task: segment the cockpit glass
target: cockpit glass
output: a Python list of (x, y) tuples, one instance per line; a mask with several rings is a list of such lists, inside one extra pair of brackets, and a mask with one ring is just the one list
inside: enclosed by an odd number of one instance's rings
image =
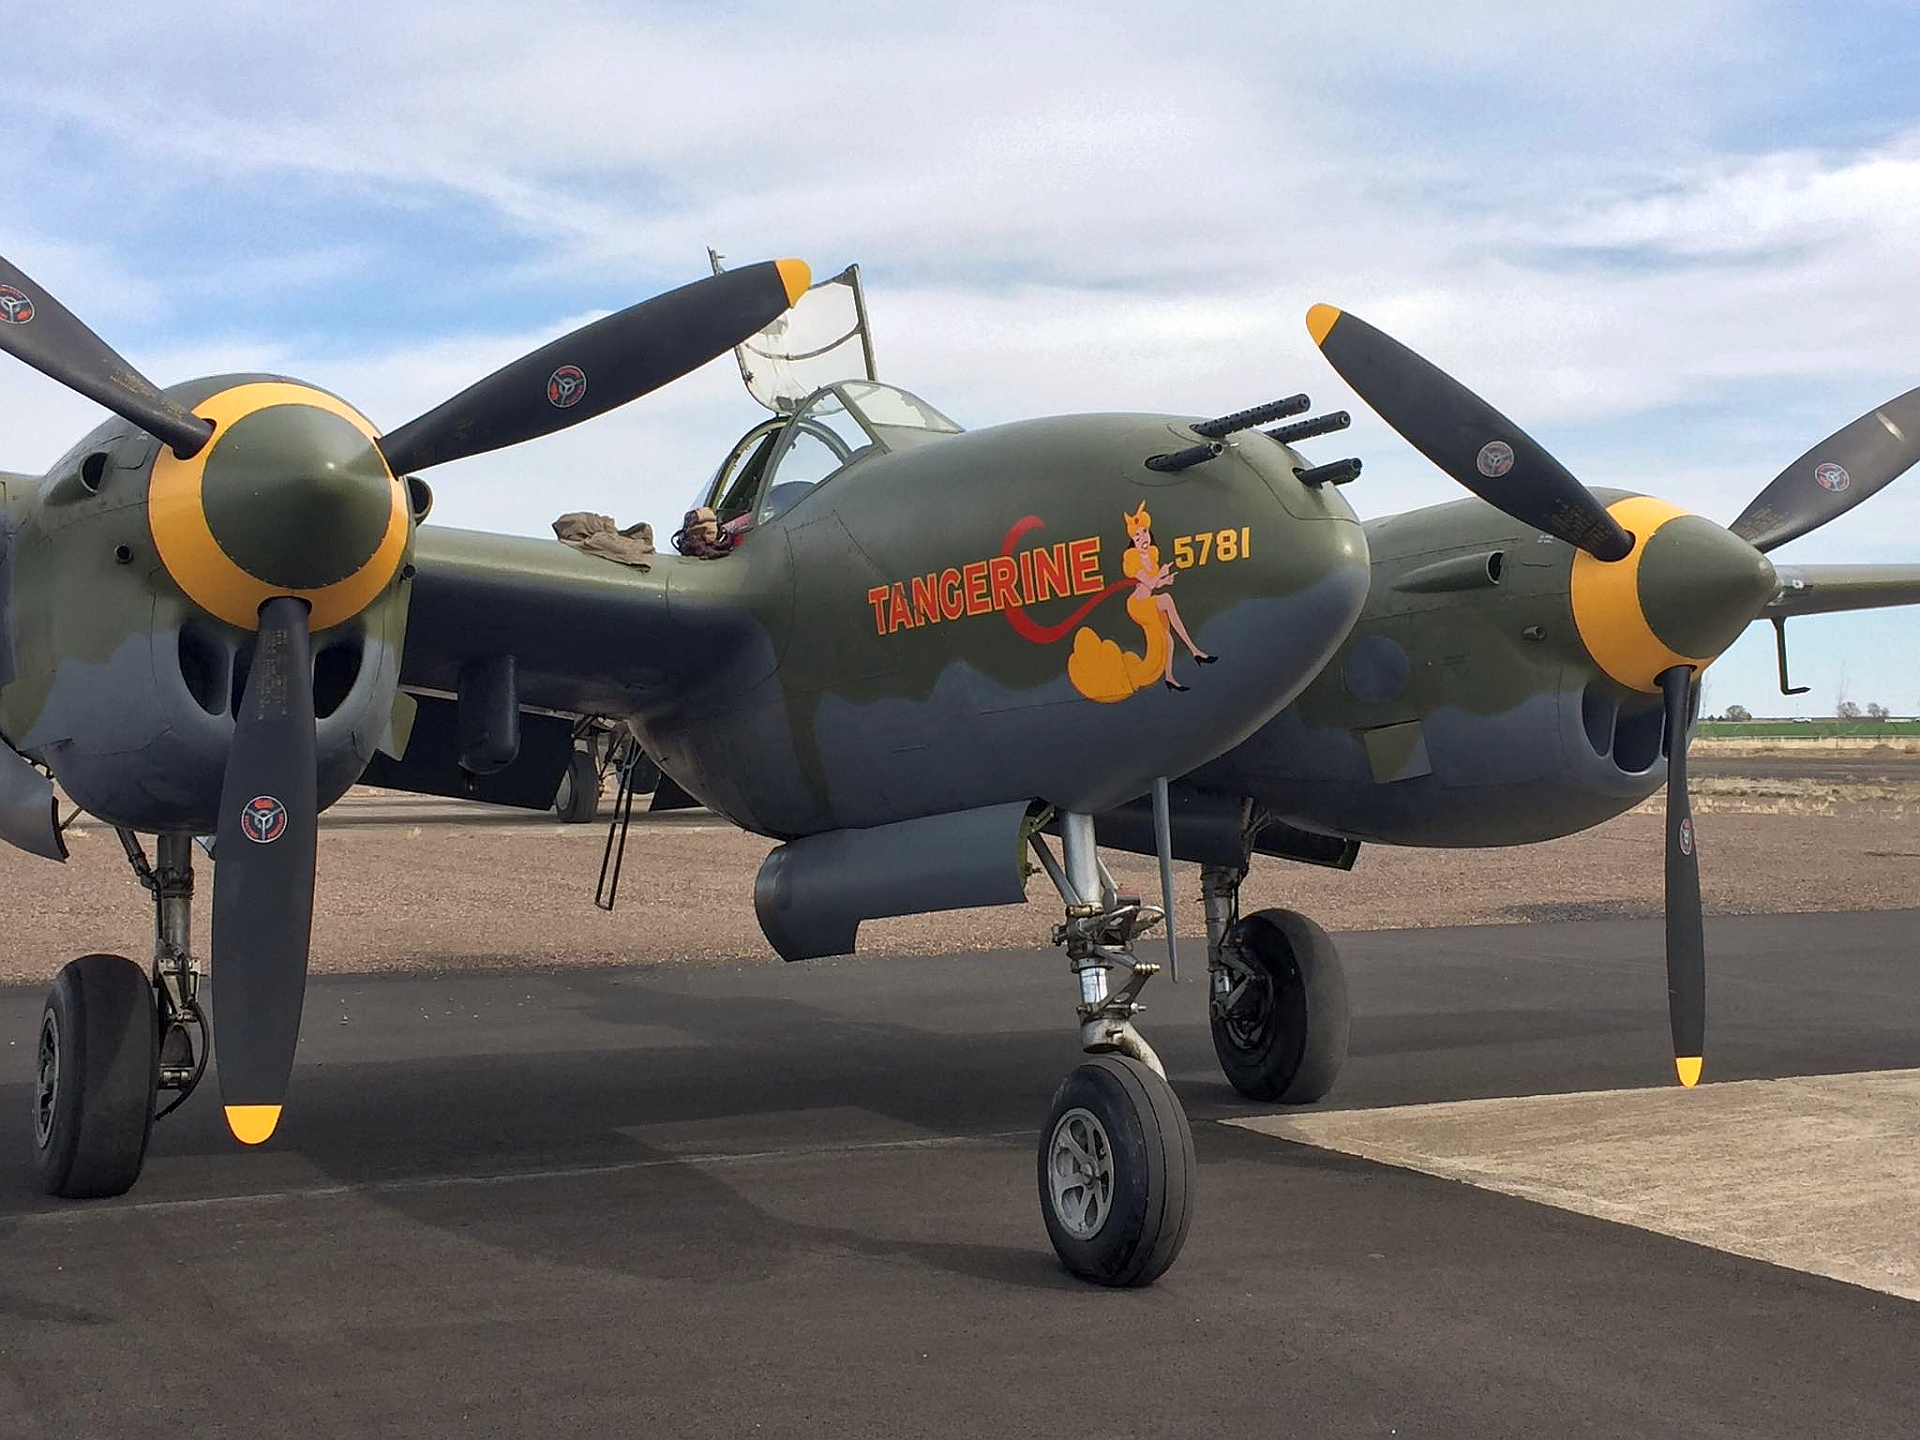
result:
[(960, 433), (961, 427), (914, 395), (890, 386), (868, 381), (847, 381), (836, 387), (869, 428), (876, 431), (895, 430), (919, 430), (947, 434)]
[(816, 483), (841, 467), (863, 457), (874, 443), (868, 433), (832, 390), (821, 394), (816, 401), (799, 412), (793, 423), (794, 434), (790, 450), (779, 460), (778, 479), (786, 483), (805, 479)]
[(744, 439), (716, 476), (702, 502), (714, 508), (720, 521), (725, 522), (745, 513), (752, 507), (764, 475), (767, 462), (779, 436), (778, 429), (769, 428), (762, 433), (757, 430)]
[(877, 382), (849, 380), (821, 389), (802, 403), (787, 422), (766, 422), (741, 440), (710, 484), (705, 502), (715, 508), (720, 523), (762, 524), (787, 510), (817, 484), (871, 455), (901, 450), (961, 432), (961, 427), (914, 395)]

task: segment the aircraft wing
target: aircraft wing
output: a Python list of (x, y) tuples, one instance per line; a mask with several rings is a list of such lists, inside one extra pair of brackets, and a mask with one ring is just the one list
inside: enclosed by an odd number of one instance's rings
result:
[(463, 666), (503, 655), (514, 656), (520, 705), (584, 715), (622, 715), (632, 709), (634, 695), (670, 683), (685, 660), (686, 625), (669, 629), (666, 572), (676, 557), (664, 556), (648, 571), (578, 552), (555, 540), (495, 534), (425, 525), (417, 532), (411, 600), (400, 682), (408, 690), (456, 694)]
[(1781, 619), (1824, 613), (1920, 604), (1920, 564), (1832, 565), (1776, 566), (1780, 588), (1758, 618)]

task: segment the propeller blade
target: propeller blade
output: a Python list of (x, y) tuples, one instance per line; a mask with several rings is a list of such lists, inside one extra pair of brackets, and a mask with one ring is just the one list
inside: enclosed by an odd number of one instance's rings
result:
[(282, 596), (265, 603), (224, 777), (217, 834), (212, 929), (213, 1025), (221, 1094), (229, 1127), (243, 1143), (261, 1144), (275, 1129), (291, 1072), (304, 998), (311, 928), (316, 852), (316, 743), (307, 601)]
[(1658, 677), (1664, 696), (1669, 748), (1665, 869), (1665, 920), (1670, 1016), (1676, 1068), (1682, 1086), (1696, 1085), (1702, 1069), (1705, 1016), (1705, 954), (1697, 843), (1687, 786), (1686, 762), (1688, 713), (1693, 674), (1690, 666), (1674, 666)]
[(204, 446), (214, 426), (173, 402), (54, 298), (4, 258), (0, 258), (0, 348), (33, 368), (94, 401), (169, 445), (180, 458), (188, 458)]
[(1355, 316), (1320, 303), (1308, 311), (1307, 328), (1335, 371), (1393, 428), (1428, 459), (1472, 493), (1512, 517), (1562, 539), (1606, 562), (1626, 557), (1634, 541), (1590, 492), (1545, 449), (1474, 393), (1410, 349)]
[(1810, 449), (1772, 481), (1747, 507), (1729, 529), (1764, 553), (1833, 520), (1879, 491), (1920, 460), (1920, 388), (1915, 388), (1860, 417)]
[(811, 276), (805, 263), (792, 259), (764, 262), (704, 278), (592, 323), (521, 358), (379, 440), (394, 474), (403, 474), (540, 437), (596, 416), (685, 375), (754, 335), (791, 307), (808, 288)]

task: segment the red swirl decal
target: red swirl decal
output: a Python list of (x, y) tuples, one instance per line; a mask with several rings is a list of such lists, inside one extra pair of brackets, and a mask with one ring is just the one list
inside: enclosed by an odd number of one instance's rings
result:
[[(1029, 618), (1019, 604), (1007, 605), (1002, 611), (1010, 626), (1023, 638), (1036, 645), (1049, 645), (1064, 639), (1104, 600), (1130, 587), (1132, 581), (1122, 578), (1089, 597), (1070, 616), (1056, 624), (1048, 626), (1042, 625)], [(1027, 515), (1016, 521), (1007, 534), (1000, 553), (1003, 558), (1011, 558), (1020, 542), (1029, 532), (1044, 528), (1044, 522), (1035, 515)]]

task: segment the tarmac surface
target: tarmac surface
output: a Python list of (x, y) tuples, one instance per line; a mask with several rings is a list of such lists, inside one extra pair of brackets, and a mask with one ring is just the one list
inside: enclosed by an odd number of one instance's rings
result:
[[(1187, 983), (1151, 985), (1144, 1023), (1194, 1120), (1200, 1162), (1198, 1210), (1184, 1255), (1152, 1290), (1104, 1293), (1060, 1272), (1037, 1215), (1033, 1145), (1053, 1087), (1075, 1062), (1069, 977), (1054, 952), (759, 965), (314, 979), (286, 1122), (264, 1152), (243, 1153), (225, 1136), (211, 1092), (159, 1126), (141, 1186), (122, 1200), (63, 1206), (30, 1192), (25, 1177), (28, 1056), (41, 992), (0, 990), (0, 1196), (0, 1436), (361, 1435), (1526, 1435), (1911, 1435), (1920, 1406), (1920, 1306), (1889, 1294), (1486, 1188), (1219, 1123), (1261, 1116), (1218, 1077), (1206, 1030), (1199, 950)], [(1670, 1075), (1658, 922), (1606, 922), (1348, 934), (1353, 1058), (1319, 1115), (1329, 1124), (1425, 1102), (1590, 1092), (1579, 1125), (1637, 1132), (1646, 1092)], [(1710, 918), (1709, 1082), (1920, 1068), (1920, 912)], [(1846, 1155), (1874, 1148), (1872, 1124), (1823, 1159), (1825, 1189), (1847, 1190)], [(1723, 1174), (1735, 1186), (1807, 1184)]]

